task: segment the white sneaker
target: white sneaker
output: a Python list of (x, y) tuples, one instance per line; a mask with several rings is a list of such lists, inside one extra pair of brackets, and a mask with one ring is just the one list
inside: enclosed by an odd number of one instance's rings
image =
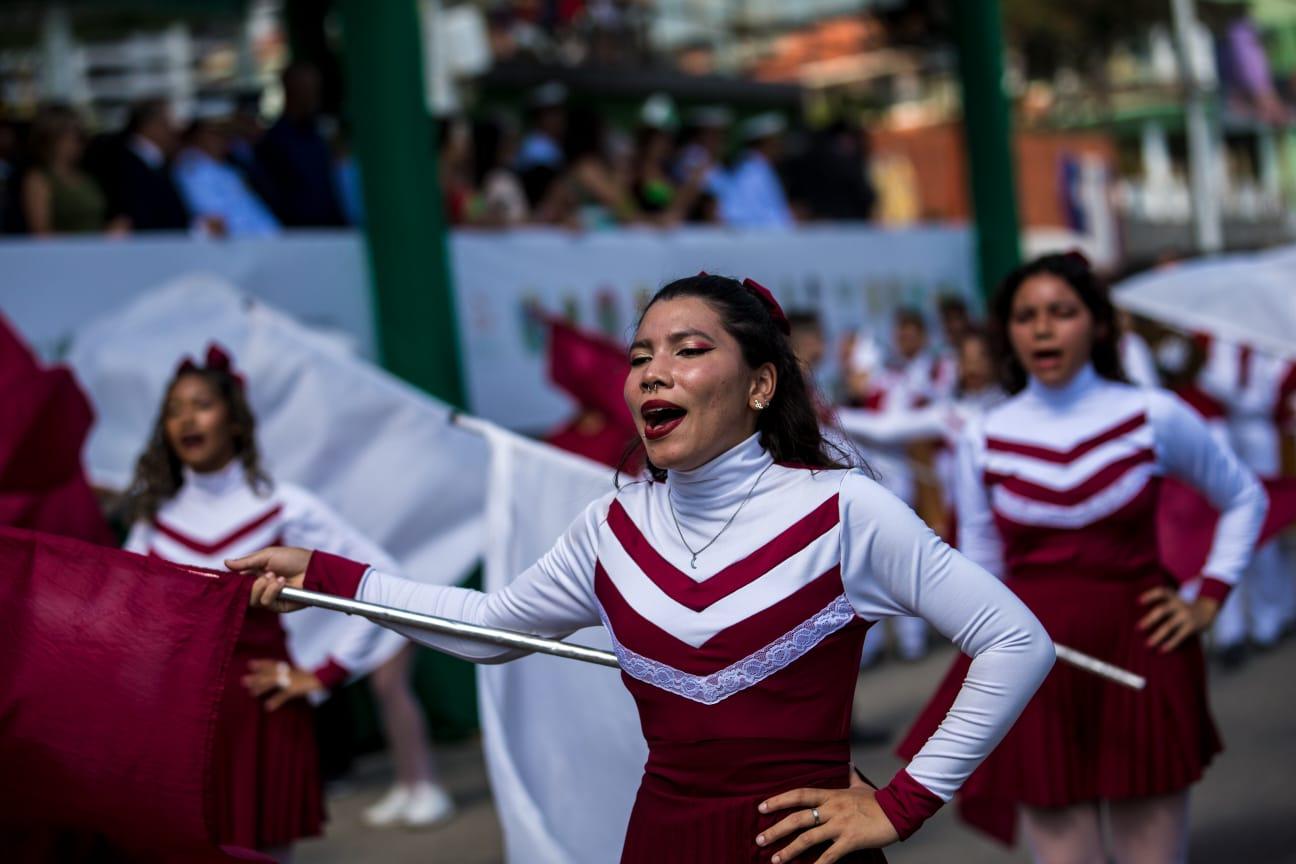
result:
[(455, 806), (452, 799), (442, 786), (427, 781), (417, 785), (411, 790), (404, 806), (401, 822), (405, 827), (418, 828), (429, 827), (447, 821), (455, 815)]
[(363, 812), (363, 822), (372, 827), (383, 827), (390, 826), (402, 821), (406, 807), (411, 799), (411, 788), (402, 784), (396, 784), (380, 799)]

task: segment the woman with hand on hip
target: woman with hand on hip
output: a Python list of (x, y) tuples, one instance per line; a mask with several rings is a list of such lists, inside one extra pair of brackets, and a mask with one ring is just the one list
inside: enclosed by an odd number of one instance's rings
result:
[[(492, 593), (419, 584), (334, 556), (278, 546), (229, 563), (233, 569), (257, 574), (251, 602), (285, 610), (277, 592), (289, 584), (474, 623), (559, 637), (601, 621), (608, 629), (628, 687), (637, 702), (650, 753), (624, 840), (622, 863), (883, 861), (879, 848), (907, 836), (948, 799), (1005, 733), (1053, 663), (1052, 645), (1033, 616), (999, 581), (945, 545), (911, 511), (862, 472), (842, 466), (827, 449), (805, 381), (787, 341), (788, 321), (770, 293), (756, 283), (703, 274), (670, 283), (658, 292), (638, 322), (624, 392), (644, 445), (651, 478), (622, 485), (590, 506), (548, 553), (505, 589)], [(874, 790), (850, 769), (847, 737), (861, 643), (871, 623), (893, 615), (919, 615), (975, 658), (958, 701), (926, 747), (886, 786)], [(502, 662), (517, 652), (410, 629), (410, 637), (471, 661)]]
[[(993, 304), (1011, 397), (968, 428), (960, 445), (957, 490), (960, 551), (1007, 582), (1058, 642), (1146, 677), (1146, 690), (1131, 691), (1069, 666), (1054, 669), (1002, 744), (962, 790), (963, 815), (1001, 840), (1012, 841), (1019, 808), (1024, 833), (1037, 861), (1169, 864), (1187, 859), (1187, 790), (1221, 746), (1208, 709), (1200, 640), (1248, 559), (1267, 509), (1263, 488), (1187, 406), (1168, 392), (1132, 386), (1122, 379), (1114, 309), (1083, 256), (1072, 253), (1041, 257), (1009, 274)], [(1202, 491), (1221, 513), (1209, 558), (1199, 579), (1177, 587), (1159, 559), (1156, 526), (1160, 477), (1177, 476)], [(967, 661), (961, 657), (900, 750), (901, 754), (921, 752), (929, 732), (939, 725), (962, 680)]]

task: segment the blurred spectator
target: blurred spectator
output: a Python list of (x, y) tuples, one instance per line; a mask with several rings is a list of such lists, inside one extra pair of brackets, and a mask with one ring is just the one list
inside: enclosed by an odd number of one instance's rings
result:
[(7, 229), (10, 224), (8, 209), (11, 205), (12, 188), (11, 183), (17, 173), (19, 154), (19, 141), (18, 130), (8, 117), (6, 109), (0, 104), (0, 228)]
[(806, 218), (817, 219), (862, 221), (871, 218), (876, 196), (868, 175), (868, 169), (862, 134), (842, 119), (811, 135), (808, 148), (786, 164), (787, 194), (794, 208)]
[(472, 135), (474, 183), (481, 197), (481, 224), (492, 227), (505, 227), (518, 225), (527, 221), (529, 213), (527, 198), (521, 182), (511, 167), (514, 163), (517, 149), (517, 136), (515, 130), (498, 118), (474, 123)]
[(732, 122), (732, 113), (722, 106), (705, 106), (691, 110), (686, 117), (686, 124), (680, 135), (674, 166), (674, 176), (678, 182), (684, 182), (700, 170), (707, 172), (705, 187), (707, 192), (715, 193), (724, 160), (727, 134)]
[(964, 337), (973, 327), (965, 299), (952, 293), (939, 296), (937, 304), (943, 339), (947, 350), (956, 351), (962, 343)]
[(948, 398), (957, 384), (957, 367), (952, 357), (946, 358), (937, 357), (928, 351), (928, 334), (926, 321), (921, 311), (911, 307), (899, 307), (894, 314), (893, 324), (894, 370), (898, 376), (898, 385), (905, 390), (909, 407), (922, 407), (935, 401)]
[(142, 101), (133, 107), (122, 134), (104, 144), (102, 157), (94, 161), (93, 172), (107, 196), (109, 211), (129, 218), (133, 231), (183, 230), (189, 227), (190, 216), (172, 179), (169, 163), (176, 146), (176, 133), (169, 104), (161, 98)]
[(346, 223), (352, 226), (360, 226), (364, 224), (363, 194), (360, 177), (359, 164), (355, 157), (351, 146), (350, 125), (344, 118), (339, 127), (333, 146), (333, 172), (337, 195)]
[(261, 92), (254, 90), (245, 90), (235, 96), (234, 109), (227, 123), (228, 159), (243, 175), (250, 188), (264, 201), (269, 201), (271, 185), (261, 164), (257, 159), (256, 147), (265, 132), (260, 110)]
[(539, 214), (541, 221), (569, 224), (588, 229), (607, 227), (618, 222), (636, 222), (639, 217), (628, 187), (628, 178), (622, 176), (609, 158), (605, 127), (599, 113), (593, 109), (583, 108), (572, 113), (567, 124), (565, 155), (568, 167), (546, 197)]
[(439, 151), (437, 164), (439, 183), (444, 203), (444, 211), (448, 224), (461, 225), (474, 221), (475, 215), (474, 189), (472, 183), (472, 148), (470, 128), (464, 119), (448, 118), (438, 122), (437, 142)]
[(239, 171), (227, 161), (228, 139), (226, 130), (215, 119), (205, 118), (194, 121), (185, 133), (182, 150), (176, 161), (175, 176), (185, 201), (196, 216), (212, 221), (216, 232), (233, 236), (262, 236), (278, 233), (279, 224), (266, 206), (248, 187)]
[(520, 144), (516, 167), (531, 207), (535, 207), (548, 195), (551, 186), (564, 166), (565, 159), (563, 145), (567, 133), (566, 88), (558, 82), (550, 82), (534, 90), (528, 101), (529, 110), (528, 129)]
[(659, 224), (666, 226), (677, 224), (689, 216), (704, 184), (708, 165), (704, 163), (698, 164), (682, 182), (677, 184), (671, 173), (671, 163), (674, 153), (672, 130), (677, 121), (674, 106), (668, 95), (658, 94), (647, 99), (640, 113), (640, 121), (636, 134), (631, 173), (631, 190), (637, 207)]
[(257, 161), (264, 171), (269, 187), (269, 203), (280, 222), (289, 227), (342, 225), (344, 221), (332, 179), (332, 159), (328, 145), (318, 128), (321, 80), (317, 68), (305, 63), (293, 63), (283, 71), (284, 107), (283, 115), (261, 138), (255, 148)]
[(774, 167), (780, 155), (786, 122), (778, 113), (767, 113), (750, 118), (742, 125), (742, 136), (746, 148), (728, 177), (721, 183), (718, 192), (719, 211), (722, 219), (728, 225), (742, 227), (789, 227), (793, 225), (793, 218), (783, 187)]
[(31, 164), (22, 179), (21, 202), (23, 220), (29, 233), (39, 235), (98, 232), (106, 229), (114, 233), (129, 231), (129, 223), (124, 217), (107, 221), (107, 201), (99, 186), (81, 167), (85, 138), (79, 118), (73, 109), (64, 105), (50, 105), (41, 109), (32, 125), (29, 145)]

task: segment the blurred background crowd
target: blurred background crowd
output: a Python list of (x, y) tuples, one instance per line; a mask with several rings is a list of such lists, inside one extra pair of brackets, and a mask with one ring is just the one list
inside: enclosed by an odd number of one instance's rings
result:
[[(893, 225), (966, 218), (955, 65), (949, 40), (958, 23), (947, 4), (936, 2), (581, 2), (480, 2), (423, 3), (426, 90), (446, 219), (453, 225), (496, 228), (531, 224), (578, 228), (695, 223), (782, 227), (822, 220), (873, 221)], [(186, 4), (179, 14), (158, 3), (12, 3), (0, 11), (0, 226), (14, 235), (181, 230), (216, 236), (263, 235), (291, 228), (361, 225), (364, 217), (346, 97), (345, 54), (328, 4), (259, 0)], [(1227, 245), (1251, 248), (1286, 237), (1288, 204), (1296, 187), (1296, 14), (1285, 2), (1201, 2), (1181, 51), (1163, 3), (1085, 3), (1041, 13), (1039, 3), (1003, 3), (1023, 227), (1040, 247), (1066, 234), (1106, 268), (1186, 243), (1192, 192), (1190, 91), (1208, 99), (1215, 150), (1203, 169), (1214, 176)]]

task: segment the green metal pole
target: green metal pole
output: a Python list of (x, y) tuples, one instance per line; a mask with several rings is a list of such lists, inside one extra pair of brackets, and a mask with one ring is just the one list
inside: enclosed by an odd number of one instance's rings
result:
[(360, 169), (380, 357), (386, 369), (445, 401), (463, 408), (464, 400), (445, 222), (437, 173), (433, 123), (425, 104), (421, 52), (421, 25), (416, 0), (339, 0), (336, 6), (342, 17), (343, 51), (347, 115), (351, 125), (353, 147)]
[(988, 300), (1000, 280), (1020, 262), (1021, 255), (1009, 102), (1002, 87), (1004, 77), (1002, 21), (999, 0), (955, 0), (950, 6), (953, 12), (963, 101), (964, 130), (969, 184), (973, 207), (979, 281), (982, 293)]
[[(375, 303), (377, 337), (382, 363), (390, 371), (444, 401), (463, 408), (464, 400), (445, 220), (437, 172), (433, 124), (424, 99), (420, 19), (416, 0), (337, 0), (336, 9), (341, 13), (346, 112), (351, 125), (353, 149), (359, 166), (366, 222), (365, 232)], [(429, 651), (420, 651), (415, 668), (415, 683), (437, 737), (463, 737), (477, 727), (474, 669), (469, 664)]]

